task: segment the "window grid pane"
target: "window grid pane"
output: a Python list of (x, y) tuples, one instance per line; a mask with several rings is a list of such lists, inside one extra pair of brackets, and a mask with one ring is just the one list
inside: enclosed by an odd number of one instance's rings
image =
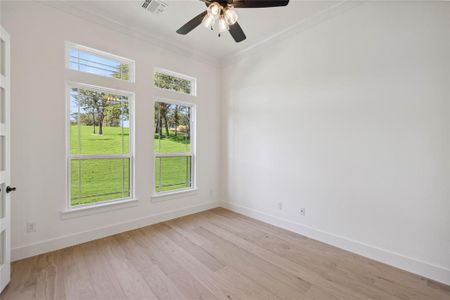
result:
[(189, 188), (193, 188), (193, 169), (192, 167), (193, 155), (191, 147), (191, 126), (192, 107), (185, 105), (163, 102), (155, 102), (155, 127), (154, 138), (155, 168), (155, 192), (165, 192)]
[(5, 104), (6, 100), (6, 96), (4, 88), (0, 87), (0, 123), (5, 123), (5, 108), (6, 110)]
[(184, 105), (173, 104), (162, 102), (155, 102), (155, 124), (154, 147), (154, 153), (191, 153), (191, 107)]
[(171, 191), (180, 189), (191, 188), (192, 186), (192, 156), (174, 156), (166, 157), (155, 157), (155, 190), (158, 192)]
[(161, 70), (154, 72), (154, 85), (159, 88), (191, 95), (196, 95), (196, 83), (195, 85), (196, 80), (194, 78), (190, 78), (183, 76), (178, 76), (169, 71), (165, 72)]
[(97, 75), (120, 79), (122, 80), (129, 81), (133, 74), (130, 73), (134, 70), (134, 62), (113, 58), (113, 55), (110, 56), (105, 53), (104, 55), (100, 54), (94, 49), (78, 49), (77, 46), (69, 47), (68, 54), (68, 67), (73, 70), (89, 73)]
[(5, 75), (6, 61), (6, 48), (5, 46), (6, 44), (4, 40), (0, 39), (0, 73), (1, 75)]
[(129, 118), (128, 99), (127, 97), (106, 93), (75, 88), (71, 90), (71, 113), (70, 117), (71, 127), (71, 154), (129, 154)]
[(0, 218), (4, 218), (5, 216), (5, 212), (6, 206), (5, 208), (6, 202), (6, 190), (5, 192), (6, 185), (7, 184), (3, 183), (1, 184), (0, 185)]
[(5, 262), (6, 248), (6, 234), (5, 230), (1, 232), (0, 233), (0, 267), (3, 266), (4, 262)]
[(74, 159), (71, 160), (71, 202), (72, 206), (94, 203), (102, 201), (122, 199), (130, 197), (130, 158), (119, 158), (115, 159), (84, 159), (86, 160)]
[(80, 88), (71, 88), (70, 93), (70, 147), (71, 159), (70, 166), (71, 170), (70, 179), (71, 190), (70, 201), (71, 206), (84, 205), (98, 202), (122, 199), (131, 197), (131, 181), (130, 130), (130, 122), (128, 98), (124, 96)]

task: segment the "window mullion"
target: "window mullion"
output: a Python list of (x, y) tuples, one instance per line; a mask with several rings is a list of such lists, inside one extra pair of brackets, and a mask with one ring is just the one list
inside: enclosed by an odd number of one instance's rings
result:
[(77, 51), (77, 70), (80, 71), (80, 64), (81, 66), (80, 61), (80, 51), (79, 49), (75, 50)]
[[(121, 108), (121, 124), (122, 142), (122, 155), (126, 154), (125, 153), (124, 144), (124, 137), (123, 118), (123, 104), (124, 103), (120, 102)], [(125, 186), (124, 188), (125, 182), (125, 160), (126, 159), (122, 158), (122, 198), (124, 195)]]
[[(81, 154), (81, 141), (80, 134), (81, 136), (80, 119), (80, 103), (78, 97), (77, 99), (77, 123), (78, 141), (78, 145), (77, 150), (78, 148), (78, 154)], [(79, 159), (77, 164), (78, 168), (78, 172), (77, 176), (78, 186), (78, 193), (77, 197), (78, 201), (78, 205), (80, 204), (81, 200), (81, 162)], [(78, 56), (79, 58), (79, 53)]]
[(131, 154), (108, 154), (104, 155), (98, 154), (85, 154), (81, 155), (70, 155), (69, 159), (70, 158), (72, 160), (83, 160), (102, 159), (120, 159), (125, 158), (123, 159), (128, 159), (132, 157)]
[(155, 157), (178, 157), (193, 156), (193, 153), (191, 152), (185, 152), (187, 153), (182, 152), (180, 153), (154, 153)]
[(162, 185), (162, 160), (160, 157), (159, 162), (159, 191), (161, 191)]
[(158, 153), (162, 152), (161, 151), (161, 136), (160, 132), (162, 132), (162, 124), (161, 115), (161, 111), (160, 109), (162, 108), (159, 108), (158, 111)]
[(187, 156), (185, 157), (186, 161), (186, 180), (185, 184), (187, 188), (189, 186), (188, 183), (189, 178), (188, 180), (189, 174), (188, 176), (189, 170), (188, 162), (188, 158)]

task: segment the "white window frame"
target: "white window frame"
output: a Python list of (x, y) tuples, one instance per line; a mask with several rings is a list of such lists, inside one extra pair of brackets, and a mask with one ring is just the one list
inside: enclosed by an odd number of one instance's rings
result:
[[(159, 97), (153, 100), (153, 117), (155, 114), (155, 103), (162, 102), (170, 104), (181, 105), (190, 107), (191, 111), (190, 124), (190, 133), (191, 137), (190, 144), (191, 142), (190, 152), (172, 153), (163, 153), (155, 152), (153, 146), (153, 193), (152, 198), (156, 199), (160, 197), (179, 194), (198, 190), (196, 176), (196, 109), (196, 105), (193, 103), (182, 101), (168, 99)], [(156, 189), (155, 178), (156, 180), (156, 161), (157, 157), (186, 157), (191, 156), (191, 187), (187, 188), (182, 188), (174, 190), (168, 191), (157, 192)], [(154, 127), (153, 129), (153, 135), (154, 133)]]
[[(153, 78), (153, 86), (158, 89), (161, 90), (180, 94), (185, 95), (193, 96), (197, 96), (197, 80), (196, 78), (173, 71), (166, 69), (158, 67), (154, 67)], [(156, 73), (162, 73), (166, 75), (172, 76), (187, 80), (191, 82), (191, 92), (190, 94), (173, 90), (161, 88), (155, 85), (155, 79), (154, 77)]]
[[(66, 81), (66, 166), (66, 212), (82, 210), (88, 208), (92, 208), (127, 202), (134, 201), (135, 189), (135, 94), (132, 92), (76, 82)], [(71, 106), (70, 91), (74, 88), (85, 89), (128, 97), (129, 117), (129, 154), (124, 154), (98, 155), (82, 154), (72, 155), (71, 152), (70, 136), (71, 132), (71, 124), (70, 120)], [(121, 198), (96, 202), (88, 204), (80, 204), (72, 207), (71, 198), (71, 160), (94, 159), (107, 159), (112, 158), (116, 159), (121, 158), (128, 158), (130, 161), (129, 171), (130, 189), (130, 196), (125, 198)]]
[[(67, 41), (65, 43), (65, 60), (66, 68), (73, 71), (89, 74), (102, 77), (110, 78), (124, 82), (128, 82), (133, 83), (135, 82), (135, 61), (130, 59), (113, 54), (107, 52), (92, 48), (71, 42)], [(128, 80), (124, 79), (121, 79), (109, 76), (96, 74), (79, 70), (77, 70), (70, 68), (70, 49), (75, 49), (86, 52), (96, 55), (104, 57), (104, 58), (116, 60), (124, 64), (127, 64), (129, 68)]]

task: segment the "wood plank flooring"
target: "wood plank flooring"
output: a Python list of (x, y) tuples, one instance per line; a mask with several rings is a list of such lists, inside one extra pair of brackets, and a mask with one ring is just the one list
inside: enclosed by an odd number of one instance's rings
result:
[(12, 281), (0, 296), (1, 300), (12, 299), (320, 299), (450, 299), (450, 287), (422, 278), (418, 276), (336, 248), (220, 208), (215, 209), (72, 247), (15, 262), (12, 267)]

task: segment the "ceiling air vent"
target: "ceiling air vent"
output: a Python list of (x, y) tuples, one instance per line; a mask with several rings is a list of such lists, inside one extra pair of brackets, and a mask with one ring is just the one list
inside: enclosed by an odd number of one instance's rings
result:
[(159, 0), (145, 0), (142, 4), (141, 6), (146, 10), (156, 14), (159, 14), (163, 12), (168, 5), (166, 2)]

